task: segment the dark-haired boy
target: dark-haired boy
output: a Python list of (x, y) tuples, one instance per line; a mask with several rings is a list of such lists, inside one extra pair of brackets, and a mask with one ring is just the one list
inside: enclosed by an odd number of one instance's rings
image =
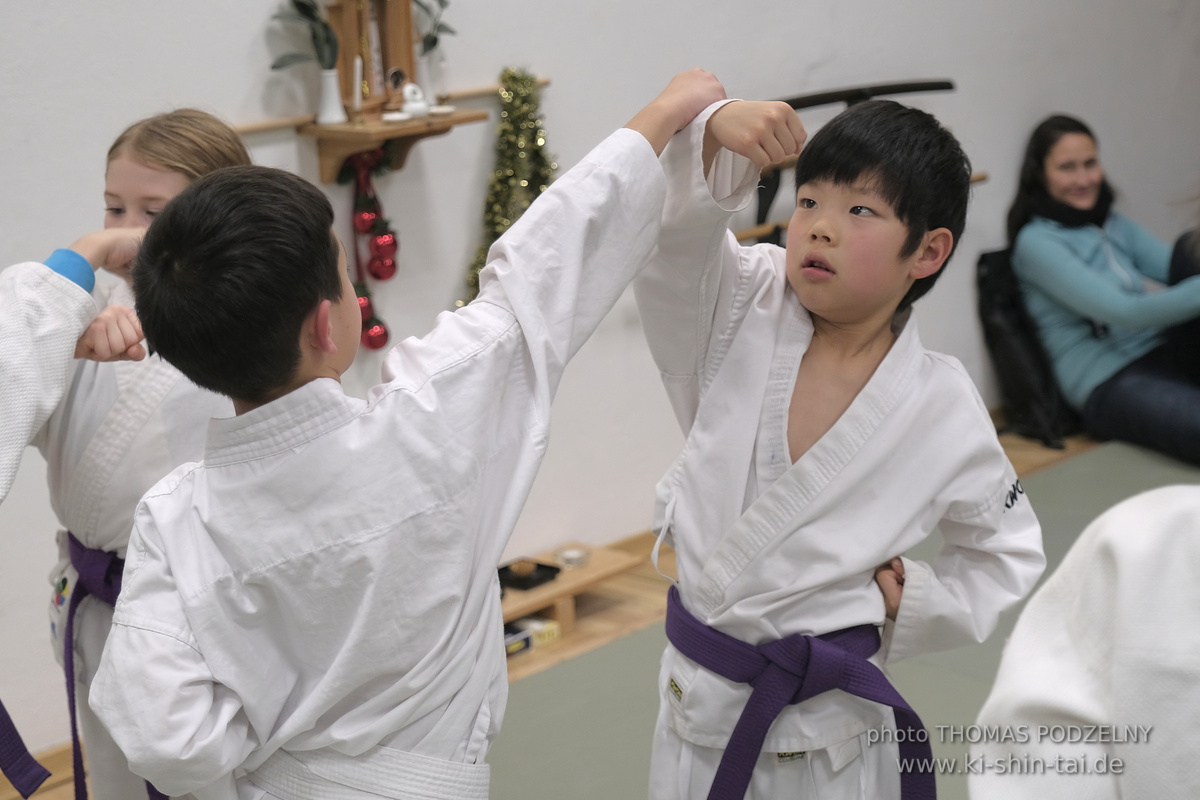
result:
[(710, 74), (694, 71), (677, 76), (660, 96), (549, 188), (492, 248), (476, 301), (456, 313), (441, 314), (431, 334), (395, 346), (367, 403), (345, 396), (338, 379), (351, 363), (360, 338), (361, 316), (325, 196), (298, 177), (259, 167), (228, 168), (201, 178), (168, 204), (148, 231), (133, 275), (138, 314), (151, 345), (195, 382), (233, 397), (237, 417), (211, 421), (204, 463), (179, 467), (146, 495), (136, 515), (113, 627), (89, 700), (136, 771), (164, 792), (201, 798), (487, 798), (486, 752), (501, 723), (507, 691), (497, 565), (545, 451), (551, 400), (564, 368), (652, 252), (666, 188), (656, 155), (674, 133), (725, 92)]
[[(883, 100), (852, 107), (822, 128), (805, 147), (796, 166), (797, 208), (788, 227), (786, 250), (773, 245), (740, 246), (726, 226), (732, 212), (748, 203), (759, 172), (745, 159), (778, 160), (778, 149), (759, 145), (773, 129), (789, 140), (787, 105), (733, 102), (709, 110), (673, 139), (663, 156), (669, 188), (658, 257), (635, 283), (644, 328), (687, 443), (658, 487), (656, 531), (677, 550), (678, 585), (671, 591), (651, 780), (651, 798), (893, 797), (934, 788), (929, 772), (898, 771), (897, 757), (911, 751), (897, 739), (920, 738), (918, 721), (875, 666), (913, 655), (984, 640), (1002, 611), (1028, 591), (1044, 567), (1039, 527), (971, 381), (957, 360), (922, 348), (909, 305), (933, 284), (964, 229), (970, 167), (957, 142), (928, 114)], [(933, 566), (900, 557), (937, 526), (946, 542)]]

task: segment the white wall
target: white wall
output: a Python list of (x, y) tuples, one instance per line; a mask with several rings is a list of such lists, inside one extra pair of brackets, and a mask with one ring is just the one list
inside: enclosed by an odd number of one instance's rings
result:
[[(949, 272), (917, 310), (926, 344), (960, 357), (990, 402), (996, 394), (974, 314), (973, 265), (979, 252), (1003, 244), (1002, 224), (1024, 140), (1033, 125), (1052, 110), (1076, 113), (1094, 125), (1109, 175), (1121, 192), (1119, 207), (1164, 238), (1172, 238), (1193, 220), (1200, 175), (1200, 5), (1191, 0), (909, 0), (844, 0), (838, 4), (813, 0), (579, 0), (575, 2), (452, 0), (446, 19), (460, 32), (444, 39), (446, 85), (452, 89), (488, 85), (506, 65), (521, 65), (553, 80), (542, 102), (550, 149), (565, 168), (627, 119), (680, 69), (703, 65), (723, 79), (731, 96), (769, 98), (862, 84), (945, 77), (956, 81), (957, 92), (909, 96), (906, 101), (932, 111), (959, 135), (976, 167), (992, 177), (976, 189), (967, 233)], [(197, 105), (237, 125), (314, 109), (316, 72), (304, 67), (271, 74), (267, 64), (294, 40), (269, 19), (278, 0), (6, 2), (0, 4), (0, 221), (0, 264), (38, 258), (102, 222), (103, 155), (114, 136), (132, 120), (174, 107)], [(654, 485), (681, 443), (641, 338), (636, 312), (627, 296), (569, 370), (557, 403), (551, 451), (508, 552), (537, 552), (569, 538), (605, 543), (649, 526)], [(376, 181), (382, 201), (402, 240), (398, 277), (375, 288), (377, 305), (396, 335), (420, 334), (453, 301), (478, 238), (494, 125), (481, 122), (416, 145), (405, 170)], [(50, 655), (43, 607), (54, 547), (40, 458), (32, 450), (0, 518), (0, 693), (34, 750), (58, 743), (68, 736), (59, 670)], [(255, 160), (316, 178), (315, 145), (286, 131), (248, 139)], [(359, 394), (377, 372), (378, 357), (366, 352), (347, 383)], [(327, 186), (348, 237), (349, 190)], [(817, 109), (802, 115), (813, 130), (833, 111)]]

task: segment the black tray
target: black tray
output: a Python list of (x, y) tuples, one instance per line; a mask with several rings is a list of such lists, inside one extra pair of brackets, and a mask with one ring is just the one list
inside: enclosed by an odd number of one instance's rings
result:
[(520, 590), (529, 590), (552, 580), (560, 571), (559, 567), (552, 565), (535, 562), (535, 570), (525, 575), (514, 575), (509, 564), (498, 569), (499, 577), (502, 588), (510, 588)]

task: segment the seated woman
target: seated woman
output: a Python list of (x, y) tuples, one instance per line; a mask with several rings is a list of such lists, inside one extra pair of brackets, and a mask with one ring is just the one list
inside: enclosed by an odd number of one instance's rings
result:
[(1082, 415), (1086, 431), (1096, 438), (1128, 441), (1194, 463), (1200, 463), (1200, 347), (1196, 346), (1200, 312), (1200, 278), (1191, 240), (1182, 241), (1173, 262), (1170, 248), (1136, 223), (1111, 210), (1113, 194), (1100, 165), (1095, 137), (1084, 122), (1057, 114), (1043, 121), (1034, 131), (1027, 146), (1016, 197), (1007, 216), (1013, 267), (1064, 396)]

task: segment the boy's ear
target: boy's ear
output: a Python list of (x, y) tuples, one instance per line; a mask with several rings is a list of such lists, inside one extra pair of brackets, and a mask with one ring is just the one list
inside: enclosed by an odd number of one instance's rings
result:
[(325, 353), (333, 353), (337, 351), (337, 347), (333, 337), (333, 331), (331, 317), (332, 302), (326, 298), (312, 311), (307, 319), (304, 330), (304, 336), (307, 343), (315, 349)]
[(915, 280), (933, 275), (942, 267), (952, 251), (954, 242), (952, 233), (947, 228), (938, 228), (926, 233), (915, 255), (916, 260), (910, 272), (910, 276)]

